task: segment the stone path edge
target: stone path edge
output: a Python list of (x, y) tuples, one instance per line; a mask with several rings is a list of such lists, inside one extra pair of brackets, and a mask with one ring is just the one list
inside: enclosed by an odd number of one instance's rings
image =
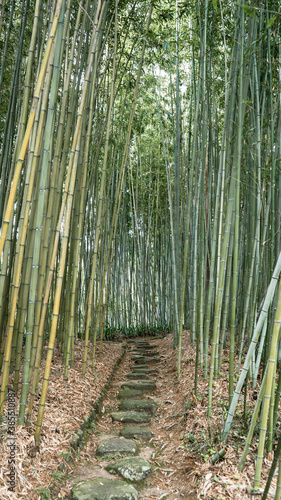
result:
[[(65, 453), (63, 459), (70, 465), (73, 461), (73, 453), (77, 450), (79, 445), (83, 439), (84, 435), (88, 430), (91, 426), (93, 422), (97, 421), (100, 415), (103, 403), (106, 397), (112, 381), (115, 374), (127, 350), (127, 343), (124, 343), (122, 347), (122, 352), (112, 369), (111, 373), (107, 381), (104, 386), (100, 395), (95, 403), (93, 403), (93, 408), (90, 413), (88, 417), (84, 418), (84, 422), (81, 424), (80, 429), (76, 430), (73, 436), (68, 449), (68, 452)], [(55, 491), (56, 486), (53, 482), (49, 487), (50, 492)], [(53, 474), (56, 472), (62, 472), (60, 468), (61, 464), (59, 464), (56, 470), (54, 470)], [(65, 469), (63, 472), (67, 472)]]

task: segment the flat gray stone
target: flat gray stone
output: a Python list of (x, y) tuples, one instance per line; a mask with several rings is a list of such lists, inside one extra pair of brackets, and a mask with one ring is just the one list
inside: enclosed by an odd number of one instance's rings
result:
[(117, 473), (123, 478), (132, 482), (144, 481), (150, 473), (151, 473), (152, 469), (151, 465), (147, 461), (140, 457), (135, 457), (133, 458), (128, 458), (120, 460), (106, 467), (106, 470)]
[(128, 484), (124, 481), (101, 478), (96, 479), (87, 481), (74, 487), (72, 490), (72, 500), (138, 500), (138, 492), (133, 486)]
[(151, 438), (153, 434), (151, 430), (149, 428), (135, 425), (132, 425), (126, 424), (120, 432), (120, 435), (126, 438), (129, 438), (134, 439), (132, 438), (147, 440), (151, 439)]
[(151, 414), (152, 415), (154, 415), (157, 407), (156, 403), (150, 400), (144, 400), (140, 399), (138, 400), (130, 399), (126, 399), (119, 405), (119, 409), (122, 411), (130, 411), (132, 410), (140, 412), (144, 411)]
[(136, 380), (139, 379), (148, 379), (148, 380), (150, 379), (149, 375), (141, 372), (137, 373), (130, 373), (125, 376), (129, 379), (135, 380), (134, 379)]
[(137, 344), (139, 345), (135, 345), (132, 350), (133, 351), (137, 351), (145, 349), (149, 349), (150, 348), (149, 344)]
[(138, 341), (140, 342), (135, 342), (135, 348), (146, 347), (150, 347), (150, 344), (148, 342), (142, 341)]
[(110, 454), (122, 454), (135, 455), (137, 452), (137, 447), (135, 441), (121, 437), (122, 438), (112, 438), (101, 442), (98, 446), (96, 452), (96, 456), (102, 456)]
[(144, 357), (148, 356), (149, 357), (158, 356), (159, 354), (159, 352), (157, 351), (144, 350), (140, 350), (137, 352), (131, 354), (133, 355), (144, 356)]
[(134, 366), (132, 370), (132, 373), (140, 373), (149, 374), (158, 374), (159, 372), (159, 370), (155, 368), (139, 368), (139, 366)]
[(155, 358), (145, 357), (139, 356), (141, 357), (132, 357), (132, 358), (136, 365), (137, 364), (150, 364), (157, 363), (161, 361), (161, 359), (156, 357)]
[(127, 388), (132, 389), (138, 389), (144, 392), (154, 391), (156, 388), (156, 384), (154, 380), (146, 380), (144, 381), (128, 381), (123, 383), (121, 387), (123, 389)]
[(110, 414), (111, 417), (113, 421), (125, 422), (130, 423), (145, 423), (150, 422), (151, 418), (149, 414), (145, 412), (127, 411), (125, 412), (122, 411), (118, 412), (114, 412)]
[(136, 364), (132, 366), (132, 370), (139, 369), (151, 369), (153, 368), (148, 368), (147, 364)]
[(135, 348), (131, 350), (131, 354), (135, 352), (136, 353), (144, 352), (145, 351), (154, 352), (155, 350), (156, 349), (152, 348), (148, 345), (142, 345), (138, 346), (135, 346)]
[(132, 389), (127, 388), (120, 390), (117, 397), (119, 398), (117, 399), (128, 398), (132, 398), (140, 396), (143, 394), (143, 391), (142, 391), (138, 389)]

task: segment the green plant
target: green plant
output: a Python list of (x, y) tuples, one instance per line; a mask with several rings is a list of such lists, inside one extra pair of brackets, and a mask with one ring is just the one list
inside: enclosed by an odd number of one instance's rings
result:
[(38, 493), (40, 496), (40, 500), (50, 500), (51, 498), (51, 493), (49, 489), (44, 487), (40, 487), (42, 488), (35, 490), (35, 493)]
[(53, 479), (60, 482), (63, 479), (64, 475), (63, 473), (57, 470), (58, 471), (55, 471), (52, 475)]
[(103, 336), (105, 340), (120, 340), (123, 338), (127, 339), (148, 336), (166, 335), (172, 331), (171, 325), (167, 324), (151, 324), (153, 325), (140, 324), (135, 326), (123, 327), (114, 327), (107, 324), (104, 327), (104, 331)]

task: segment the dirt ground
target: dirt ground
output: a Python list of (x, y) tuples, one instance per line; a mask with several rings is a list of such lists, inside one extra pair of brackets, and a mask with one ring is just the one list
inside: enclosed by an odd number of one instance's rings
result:
[[(161, 361), (157, 366), (157, 392), (150, 396), (160, 404), (150, 424), (153, 436), (143, 449), (142, 455), (153, 464), (153, 474), (139, 490), (139, 500), (158, 499), (230, 499), (241, 500), (253, 498), (255, 441), (252, 446), (243, 473), (237, 469), (246, 439), (247, 427), (243, 419), (243, 401), (240, 401), (226, 447), (226, 455), (212, 466), (209, 458), (222, 448), (221, 437), (228, 402), (227, 353), (225, 351), (221, 377), (214, 381), (212, 418), (207, 419), (208, 382), (204, 381), (203, 370), (199, 372), (197, 398), (194, 393), (195, 350), (189, 341), (189, 332), (183, 331), (182, 372), (178, 379), (176, 368), (177, 351), (172, 347), (172, 334), (158, 340), (150, 339), (150, 343), (158, 345)], [(34, 427), (26, 429), (22, 427), (17, 430), (18, 444), (17, 465), (17, 495), (9, 494), (5, 485), (5, 466), (7, 455), (4, 438), (1, 448), (1, 479), (4, 483), (0, 488), (0, 499), (25, 499), (36, 500), (48, 498), (39, 493), (40, 488), (47, 488), (55, 481), (56, 489), (49, 498), (71, 498), (71, 488), (74, 482), (80, 479), (101, 475), (101, 466), (107, 465), (95, 458), (95, 450), (101, 438), (117, 433), (121, 424), (111, 422), (110, 411), (117, 406), (116, 397), (121, 385), (130, 369), (131, 362), (129, 348), (120, 365), (104, 403), (103, 413), (83, 447), (79, 449), (71, 466), (62, 459), (61, 454), (67, 450), (74, 432), (83, 423), (83, 417), (89, 415), (92, 404), (97, 398), (121, 352), (121, 344), (105, 344), (103, 362), (97, 362), (94, 378), (89, 369), (85, 380), (81, 376), (82, 348), (66, 385), (58, 360), (53, 363), (54, 376), (50, 388), (42, 435), (40, 453), (33, 457), (28, 454), (32, 448)], [(270, 455), (265, 458), (262, 474), (261, 492), (265, 485), (272, 459)], [(248, 423), (255, 403), (253, 392), (249, 388), (247, 395)], [(61, 463), (68, 474), (61, 475), (56, 472)], [(274, 480), (268, 498), (273, 500), (276, 481)], [(255, 494), (256, 499), (262, 497)]]

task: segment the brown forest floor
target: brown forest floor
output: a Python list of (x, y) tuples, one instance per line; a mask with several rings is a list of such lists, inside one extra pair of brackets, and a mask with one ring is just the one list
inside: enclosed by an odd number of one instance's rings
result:
[[(84, 420), (91, 412), (93, 403), (97, 400), (110, 375), (117, 360), (121, 355), (123, 347), (119, 344), (104, 345), (102, 362), (96, 361), (96, 367), (94, 376), (91, 370), (91, 359), (92, 349), (90, 348), (88, 354), (88, 364), (85, 379), (82, 378), (82, 368), (84, 351), (81, 341), (76, 341), (75, 346), (75, 360), (74, 367), (69, 370), (68, 382), (63, 379), (64, 372), (61, 355), (57, 353), (53, 360), (47, 398), (40, 443), (40, 453), (33, 457), (34, 439), (34, 434), (44, 369), (41, 368), (39, 392), (34, 404), (33, 419), (30, 427), (18, 426), (16, 439), (17, 449), (16, 458), (17, 476), (16, 480), (17, 486), (16, 494), (8, 491), (6, 475), (9, 471), (7, 466), (8, 462), (9, 451), (5, 437), (6, 422), (4, 421), (0, 428), (2, 441), (0, 445), (0, 500), (10, 500), (37, 500), (42, 497), (36, 490), (49, 487), (53, 479), (52, 475), (63, 461), (60, 453), (67, 453), (75, 431), (79, 429)], [(99, 360), (98, 353), (96, 359)]]
[[(140, 490), (139, 500), (168, 498), (169, 500), (192, 499), (253, 499), (251, 489), (254, 477), (254, 463), (253, 456), (256, 452), (256, 443), (253, 444), (243, 472), (238, 472), (238, 464), (246, 437), (247, 429), (243, 420), (243, 401), (240, 402), (226, 448), (225, 458), (212, 466), (209, 461), (210, 456), (221, 448), (220, 438), (228, 402), (228, 354), (225, 350), (221, 377), (214, 382), (213, 399), (213, 414), (211, 419), (207, 419), (208, 385), (201, 370), (198, 379), (198, 397), (194, 395), (195, 349), (189, 344), (189, 334), (186, 330), (183, 334), (182, 373), (178, 381), (176, 369), (177, 351), (172, 348), (172, 335), (156, 340), (150, 339), (151, 343), (158, 344), (161, 360), (158, 366), (157, 392), (151, 397), (160, 404), (150, 426), (154, 434), (148, 445), (150, 451), (147, 457), (153, 465), (153, 472), (145, 487)], [(67, 451), (75, 430), (79, 429), (84, 417), (88, 416), (121, 353), (121, 344), (105, 344), (103, 362), (97, 362), (94, 378), (89, 369), (84, 380), (81, 376), (82, 348), (78, 341), (76, 348), (78, 354), (74, 368), (70, 370), (68, 383), (64, 382), (60, 359), (55, 359), (52, 369), (53, 375), (48, 394), (48, 404), (44, 417), (44, 422), (41, 440), (40, 453), (33, 457), (29, 455), (33, 442), (34, 424), (28, 429), (20, 426), (17, 431), (17, 468), (17, 495), (9, 493), (4, 485), (8, 451), (5, 447), (5, 438), (0, 447), (0, 499), (22, 499), (39, 500), (42, 496), (34, 490), (49, 487), (54, 480), (52, 475), (63, 460), (60, 454)], [(112, 385), (104, 402), (104, 416), (94, 425), (94, 432), (77, 454), (72, 467), (65, 463), (68, 473), (67, 479), (57, 484), (59, 493), (54, 496), (54, 491), (50, 498), (69, 498), (73, 479), (90, 465), (95, 467), (96, 461), (94, 453), (100, 434), (109, 434), (114, 428), (118, 429), (119, 423), (112, 424), (108, 413), (116, 402), (116, 396), (121, 384), (131, 365), (130, 356), (127, 352), (115, 376)], [(264, 461), (261, 486), (263, 490), (272, 460), (270, 454)], [(249, 387), (247, 395), (248, 423), (251, 416), (251, 410), (254, 406), (253, 392)], [(275, 480), (267, 498), (274, 499)], [(254, 497), (261, 498), (261, 494)]]

